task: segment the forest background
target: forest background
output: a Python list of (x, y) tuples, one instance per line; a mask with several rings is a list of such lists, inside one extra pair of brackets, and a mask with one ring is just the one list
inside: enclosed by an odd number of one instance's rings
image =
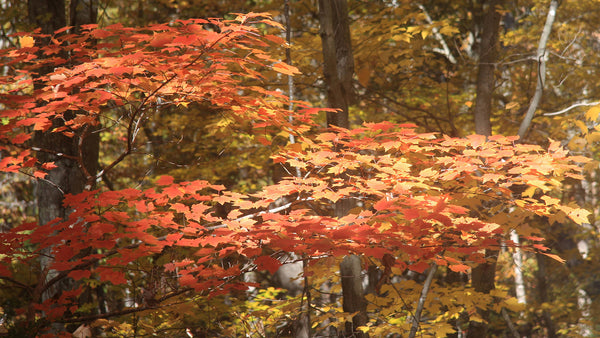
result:
[(1, 2), (2, 27), (0, 125), (0, 238), (0, 334), (10, 336), (221, 337), (372, 337), (598, 336), (600, 329), (597, 216), (600, 95), (597, 89), (600, 9), (598, 1), (470, 1), (326, 1), (191, 1), (5, 0)]

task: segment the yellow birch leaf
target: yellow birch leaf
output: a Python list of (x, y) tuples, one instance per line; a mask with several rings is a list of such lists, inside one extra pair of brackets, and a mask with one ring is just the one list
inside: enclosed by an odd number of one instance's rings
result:
[(366, 326), (360, 326), (358, 327), (356, 328), (364, 333), (367, 333), (370, 329), (370, 327)]
[(525, 304), (519, 303), (517, 299), (515, 297), (511, 297), (505, 300), (504, 300), (503, 304), (506, 309), (511, 311), (514, 312), (520, 312), (525, 310)]
[(588, 120), (592, 121), (596, 121), (598, 117), (600, 114), (600, 104), (589, 109), (585, 114), (585, 118)]
[(586, 140), (588, 144), (591, 144), (596, 143), (600, 141), (600, 133), (596, 131), (590, 133), (586, 136)]
[(494, 297), (503, 298), (507, 297), (508, 295), (507, 291), (500, 289), (494, 289), (490, 291), (489, 294)]
[(472, 314), (470, 314), (470, 320), (472, 321), (480, 323), (484, 323), (486, 321), (476, 312)]
[[(398, 34), (393, 36), (392, 39), (395, 41), (404, 41), (402, 42), (410, 43), (412, 36), (411, 34), (405, 33), (401, 33), (403, 34)], [(378, 77), (377, 79), (379, 79)]]
[(453, 327), (446, 323), (436, 323), (436, 325), (432, 327), (433, 331), (434, 331), (435, 337), (447, 337), (448, 334), (452, 334), (456, 333), (456, 331)]
[(580, 129), (583, 134), (587, 134), (588, 132), (588, 128), (586, 124), (584, 122), (580, 120), (573, 121), (579, 129)]
[(444, 35), (445, 35), (449, 36), (460, 32), (459, 31), (456, 27), (450, 25), (446, 25), (441, 28), (439, 32)]
[(587, 143), (585, 139), (580, 137), (575, 137), (569, 142), (568, 147), (573, 150), (579, 150), (583, 149), (586, 145)]
[(583, 167), (584, 171), (588, 172), (594, 170), (598, 167), (599, 164), (598, 161), (588, 161)]
[(420, 30), (420, 28), (419, 26), (410, 26), (406, 28), (406, 31), (409, 33), (418, 32), (416, 31)]

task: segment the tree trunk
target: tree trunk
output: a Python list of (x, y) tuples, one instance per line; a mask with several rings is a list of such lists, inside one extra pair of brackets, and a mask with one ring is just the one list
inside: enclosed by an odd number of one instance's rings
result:
[(37, 28), (41, 28), (41, 32), (47, 34), (51, 34), (56, 30), (61, 28), (67, 25), (65, 10), (65, 0), (28, 0), (28, 18), (31, 24), (32, 24)]
[[(346, 0), (319, 0), (320, 33), (321, 37), (323, 54), (323, 71), (329, 108), (337, 108), (338, 112), (327, 112), (327, 123), (328, 127), (336, 126), (345, 128), (349, 128), (349, 119), (348, 108), (352, 101), (353, 90), (352, 81), (354, 70), (354, 63), (352, 51), (347, 4)], [(340, 265), (340, 270), (342, 278), (343, 304), (344, 312), (353, 313), (359, 312), (352, 321), (345, 324), (344, 337), (367, 337), (369, 336), (356, 328), (367, 323), (366, 302), (362, 285), (361, 266), (360, 258), (354, 254), (344, 258)], [(349, 199), (342, 199), (334, 205), (334, 215), (341, 218), (348, 213), (355, 203)]]
[[(536, 256), (538, 265), (538, 269), (536, 275), (537, 282), (538, 300), (540, 304), (542, 304), (548, 301), (548, 297), (546, 277), (546, 256), (545, 256), (537, 252)], [(546, 337), (553, 338), (557, 337), (556, 329), (552, 320), (551, 315), (547, 309), (543, 308), (542, 311), (542, 315), (546, 328)]]
[(496, 6), (500, 5), (501, 0), (482, 0), (482, 7), (485, 8), (485, 13), (480, 21), (481, 27), (481, 39), (479, 49), (479, 60), (476, 89), (476, 96), (474, 109), (475, 129), (477, 134), (489, 136), (491, 133), (491, 125), (492, 101), (495, 84), (495, 65), (497, 61), (497, 49), (500, 18), (500, 13), (497, 12)]
[(327, 112), (327, 122), (328, 126), (336, 126), (345, 128), (349, 128), (349, 123), (348, 108), (352, 100), (352, 79), (354, 71), (354, 63), (351, 43), (347, 5), (346, 0), (319, 0), (320, 33), (321, 37), (323, 54), (323, 71), (327, 93), (328, 104), (329, 108), (338, 108), (339, 112)]
[(359, 257), (355, 255), (349, 255), (344, 258), (340, 265), (340, 270), (342, 286), (343, 306), (344, 312), (351, 313), (359, 312), (352, 318), (352, 322), (345, 322), (344, 337), (367, 337), (369, 336), (356, 328), (366, 325), (368, 321), (366, 310), (367, 301), (364, 297), (364, 292), (362, 284), (362, 278), (361, 274), (362, 268), (361, 262)]
[[(475, 291), (488, 294), (492, 290), (495, 288), (495, 274), (498, 251), (486, 249), (485, 254), (487, 259), (486, 263), (481, 264), (472, 270), (472, 284), (475, 290)], [(467, 338), (474, 338), (487, 337), (487, 332), (488, 326), (486, 322), (470, 321), (467, 336)], [(480, 310), (480, 317), (487, 321), (490, 313), (486, 310)]]
[(515, 245), (515, 250), (513, 254), (514, 268), (513, 270), (515, 275), (515, 295), (518, 302), (522, 304), (526, 304), (526, 292), (523, 274), (522, 268), (523, 262), (522, 252), (520, 248), (520, 240), (519, 236), (515, 230), (511, 230), (510, 235), (511, 240)]
[[(46, 132), (38, 132), (35, 136), (33, 141), (36, 148), (43, 150), (38, 152), (37, 157), (41, 163), (54, 162), (57, 167), (49, 172), (45, 180), (38, 180), (35, 193), (37, 201), (39, 225), (43, 226), (56, 218), (64, 218), (68, 216), (68, 211), (63, 205), (64, 194), (76, 194), (90, 188), (96, 180), (94, 176), (98, 168), (99, 136), (93, 127), (79, 129), (72, 138), (59, 133), (51, 133), (52, 128)], [(31, 23), (35, 26), (41, 28), (42, 33), (53, 34), (55, 30), (67, 26), (65, 0), (28, 0), (28, 16)], [(71, 24), (79, 25), (96, 22), (95, 0), (78, 1), (74, 0), (71, 3)], [(51, 250), (47, 250), (40, 260), (40, 268), (42, 273), (40, 281), (41, 284), (55, 276), (55, 272), (49, 270), (52, 255)], [(67, 280), (62, 283), (58, 283), (52, 288), (37, 296), (43, 301), (71, 288)], [(64, 119), (58, 118), (52, 121), (53, 127), (63, 126), (65, 121), (75, 117), (76, 112), (68, 112), (63, 115)], [(41, 69), (41, 73), (50, 73), (52, 68)], [(82, 156), (79, 160), (72, 159)], [(45, 43), (43, 40), (37, 43)]]
[[(481, 26), (481, 39), (479, 49), (479, 63), (477, 79), (476, 97), (474, 110), (475, 130), (477, 134), (491, 136), (491, 118), (493, 93), (495, 85), (495, 77), (494, 73), (497, 60), (497, 48), (499, 32), (500, 15), (495, 8), (501, 4), (501, 0), (482, 0), (481, 4), (485, 12), (479, 23)], [(494, 250), (486, 250), (485, 254), (488, 261), (474, 268), (472, 272), (472, 285), (477, 292), (488, 293), (495, 288), (494, 287), (496, 264), (498, 252)], [(467, 337), (472, 338), (487, 337), (487, 323), (481, 322), (470, 321)], [(488, 311), (481, 311), (480, 315), (484, 320), (488, 319)]]
[(69, 25), (74, 27), (74, 32), (79, 34), (79, 29), (81, 25), (96, 23), (97, 21), (98, 4), (98, 0), (70, 0), (70, 18)]

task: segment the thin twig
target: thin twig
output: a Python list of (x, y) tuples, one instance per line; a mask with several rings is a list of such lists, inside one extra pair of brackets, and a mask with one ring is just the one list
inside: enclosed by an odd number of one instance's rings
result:
[[(177, 302), (173, 304), (170, 304), (151, 306), (148, 305), (140, 307), (126, 309), (124, 310), (107, 313), (75, 318), (69, 318), (62, 320), (55, 320), (56, 322), (65, 324), (69, 323), (73, 323), (90, 322), (99, 319), (121, 316), (128, 314), (135, 313), (151, 309), (162, 308), (181, 303), (182, 302)], [(165, 300), (179, 295), (193, 290), (193, 288), (184, 288), (184, 289), (173, 292), (164, 296), (157, 300), (157, 302), (161, 302)]]
[[(106, 172), (110, 170), (123, 160), (127, 156), (130, 154), (133, 149), (133, 144), (132, 146), (134, 131), (134, 122), (139, 113), (139, 119), (143, 118), (143, 109), (149, 99), (157, 95), (160, 90), (179, 76), (177, 72), (167, 79), (140, 102), (140, 103), (131, 114), (131, 118), (127, 130), (127, 146), (124, 152), (119, 155), (114, 161), (104, 168), (96, 175), (96, 179), (98, 179), (105, 175)], [(204, 49), (193, 59), (186, 65), (181, 68), (186, 69), (196, 64), (205, 55), (207, 51), (212, 49), (216, 45), (233, 33), (234, 31), (230, 30), (224, 34)]]
[(513, 337), (516, 338), (521, 338), (520, 334), (518, 332), (508, 313), (505, 308), (502, 308), (501, 312), (503, 317), (505, 320)]
[[(282, 211), (289, 208), (294, 204), (300, 203), (308, 201), (313, 200), (312, 198), (308, 198), (302, 200), (298, 199), (275, 208), (265, 210), (251, 214), (243, 216), (232, 221), (237, 222), (246, 219), (260, 216), (266, 213), (273, 213), (277, 212)], [(219, 225), (209, 226), (205, 229), (209, 231), (227, 227), (227, 224), (217, 224)]]

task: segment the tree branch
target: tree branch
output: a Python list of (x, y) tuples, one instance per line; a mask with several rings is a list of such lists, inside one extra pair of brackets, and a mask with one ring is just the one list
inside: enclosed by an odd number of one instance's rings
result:
[[(135, 308), (131, 308), (119, 311), (108, 313), (93, 315), (83, 317), (73, 318), (69, 318), (62, 320), (57, 320), (55, 321), (63, 324), (72, 323), (90, 322), (95, 320), (119, 316), (143, 311), (156, 308), (163, 307), (167, 307), (173, 304), (166, 304), (161, 306), (152, 306), (148, 305), (140, 307)], [(160, 302), (192, 290), (194, 288), (184, 288), (184, 289), (173, 292), (164, 296), (156, 301)]]
[(413, 317), (413, 321), (411, 330), (408, 338), (414, 338), (420, 325), (419, 325), (421, 317), (422, 309), (423, 311), (425, 301), (431, 285), (434, 275), (437, 270), (437, 264), (433, 263), (433, 265), (430, 269), (422, 289), (421, 295), (419, 299), (417, 308)]
[(595, 102), (586, 102), (576, 103), (566, 108), (556, 112), (546, 113), (543, 114), (543, 116), (554, 116), (562, 114), (567, 112), (575, 108), (582, 106), (595, 106), (600, 104), (600, 100)]
[(57, 283), (64, 278), (68, 276), (69, 273), (76, 270), (80, 270), (88, 267), (96, 263), (102, 259), (105, 259), (115, 254), (119, 253), (118, 249), (132, 249), (137, 248), (140, 244), (133, 244), (120, 248), (111, 250), (105, 253), (103, 257), (99, 258), (92, 258), (81, 263), (67, 270), (60, 271), (57, 275), (48, 281), (42, 286), (42, 290), (45, 291), (49, 289), (53, 285)]
[(503, 307), (501, 311), (502, 315), (506, 322), (513, 337), (515, 338), (519, 338), (521, 337), (519, 334), (506, 309)]
[(552, 0), (548, 12), (546, 20), (539, 43), (536, 56), (538, 64), (539, 64), (538, 69), (537, 83), (535, 92), (525, 116), (519, 128), (518, 134), (521, 139), (524, 137), (529, 127), (540, 102), (542, 97), (544, 84), (546, 75), (546, 62), (548, 57), (546, 53), (546, 45), (552, 29), (552, 25), (555, 19), (557, 9), (559, 4), (558, 0)]
[[(164, 81), (156, 88), (146, 96), (142, 100), (133, 112), (127, 129), (127, 145), (125, 150), (111, 163), (104, 168), (100, 170), (96, 176), (96, 180), (101, 178), (110, 170), (125, 159), (133, 150), (133, 143), (137, 134), (137, 130), (133, 130), (135, 123), (136, 129), (144, 114), (144, 108), (147, 102), (153, 97), (157, 95), (160, 90), (166, 86), (176, 78), (178, 77), (178, 73), (175, 73)], [(195, 64), (211, 49), (234, 32), (235, 31), (229, 31), (224, 33), (223, 35), (207, 46), (193, 59), (189, 63), (182, 67), (182, 69), (187, 69)], [(136, 119), (138, 120), (134, 123)]]
[[(441, 44), (442, 48), (441, 49), (435, 48), (433, 50), (434, 52), (438, 52), (446, 57), (450, 63), (455, 64), (458, 62), (451, 52), (442, 34), (440, 33), (438, 28), (434, 26), (432, 29), (433, 34), (437, 41)], [(433, 21), (426, 9), (422, 4), (417, 4), (418, 8), (422, 10), (425, 15), (427, 21), (430, 25), (433, 24)]]

